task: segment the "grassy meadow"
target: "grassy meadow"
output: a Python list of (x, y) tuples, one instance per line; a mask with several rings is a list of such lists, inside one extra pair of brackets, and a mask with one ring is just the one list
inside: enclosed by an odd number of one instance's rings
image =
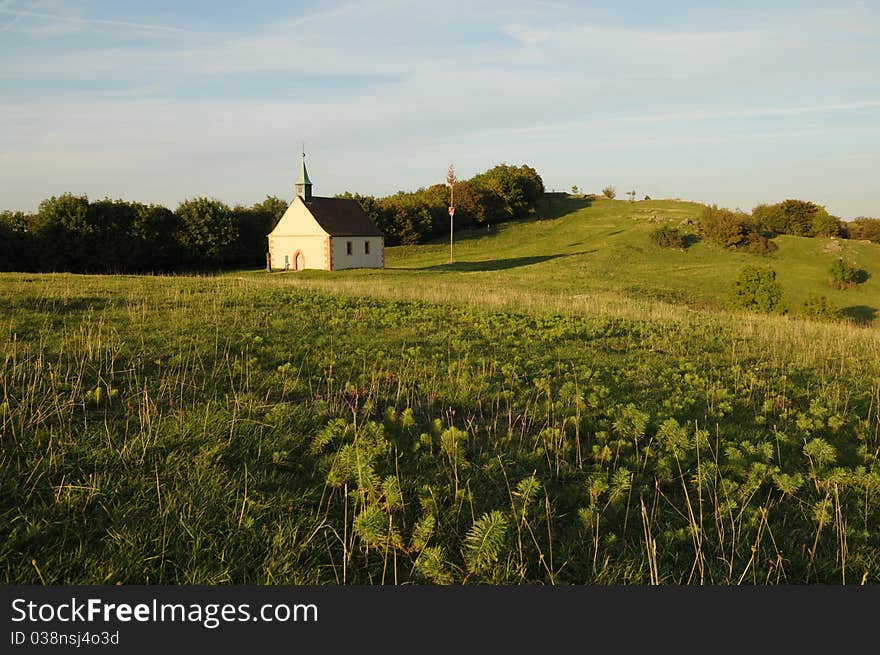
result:
[[(656, 312), (660, 305), (669, 304), (694, 309), (722, 309), (728, 306), (730, 285), (740, 269), (749, 264), (774, 268), (783, 287), (788, 314), (797, 317), (808, 294), (824, 295), (848, 317), (862, 324), (872, 323), (880, 306), (880, 247), (873, 243), (840, 239), (779, 236), (774, 239), (780, 249), (768, 257), (726, 250), (704, 241), (696, 241), (684, 251), (660, 248), (650, 242), (649, 233), (665, 223), (695, 233), (701, 207), (698, 203), (664, 200), (631, 202), (605, 199), (586, 201), (559, 194), (546, 194), (539, 219), (497, 225), (490, 228), (456, 233), (453, 264), (449, 263), (449, 241), (429, 245), (405, 246), (386, 249), (386, 269), (339, 272), (305, 271), (294, 283), (335, 292), (346, 289), (361, 294), (401, 296), (440, 301), (470, 299), (479, 304), (534, 305), (539, 310), (551, 303), (554, 309), (580, 308), (588, 312), (629, 305), (639, 306), (639, 311)], [(830, 266), (840, 257), (872, 274), (866, 282), (844, 291), (829, 286)]]
[[(549, 195), (542, 218), (459, 235), (452, 265), (446, 244), (389, 248), (384, 271), (277, 273), (242, 271), (211, 278), (0, 274), (0, 579), (3, 583), (248, 584), (880, 584), (880, 331), (871, 323), (880, 303), (880, 245), (778, 236), (779, 250), (770, 257), (724, 252), (703, 241), (673, 252), (652, 246), (647, 236), (660, 222), (696, 220), (699, 205), (674, 201), (585, 201)], [(773, 266), (784, 288), (789, 315), (769, 317), (724, 311), (730, 281), (749, 262)], [(822, 323), (798, 319), (798, 307), (809, 292), (825, 295), (854, 320)], [(828, 267), (841, 255), (875, 275), (854, 289), (834, 290), (827, 285)]]

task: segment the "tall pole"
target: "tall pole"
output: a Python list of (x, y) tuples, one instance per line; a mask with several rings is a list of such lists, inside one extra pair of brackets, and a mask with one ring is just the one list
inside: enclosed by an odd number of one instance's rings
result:
[(456, 181), (454, 166), (454, 164), (450, 164), (447, 175), (447, 183), (450, 187), (450, 204), (449, 208), (450, 222), (450, 263), (454, 262), (453, 253), (454, 216), (454, 185)]
[(451, 186), (450, 212), (450, 263), (454, 262), (453, 261), (453, 239), (454, 227), (453, 223), (454, 209), (454, 182)]

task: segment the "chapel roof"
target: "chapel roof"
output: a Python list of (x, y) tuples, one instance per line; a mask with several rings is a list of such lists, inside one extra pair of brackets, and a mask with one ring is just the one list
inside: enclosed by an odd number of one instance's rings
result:
[(322, 229), (332, 236), (383, 236), (383, 234), (355, 199), (339, 198), (313, 197), (305, 204)]

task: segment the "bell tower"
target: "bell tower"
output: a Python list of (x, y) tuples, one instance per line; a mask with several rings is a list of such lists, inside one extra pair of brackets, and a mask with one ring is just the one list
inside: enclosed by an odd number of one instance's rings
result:
[(298, 180), (295, 185), (296, 195), (302, 198), (306, 203), (312, 200), (312, 184), (309, 178), (306, 168), (305, 162), (304, 143), (301, 153), (301, 166)]

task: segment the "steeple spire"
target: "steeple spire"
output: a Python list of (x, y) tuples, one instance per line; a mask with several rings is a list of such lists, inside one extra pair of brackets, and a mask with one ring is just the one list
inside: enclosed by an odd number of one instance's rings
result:
[(301, 153), (301, 166), (298, 180), (295, 185), (296, 191), (296, 195), (300, 196), (306, 203), (312, 199), (312, 184), (310, 180), (306, 168), (305, 161), (304, 142)]

